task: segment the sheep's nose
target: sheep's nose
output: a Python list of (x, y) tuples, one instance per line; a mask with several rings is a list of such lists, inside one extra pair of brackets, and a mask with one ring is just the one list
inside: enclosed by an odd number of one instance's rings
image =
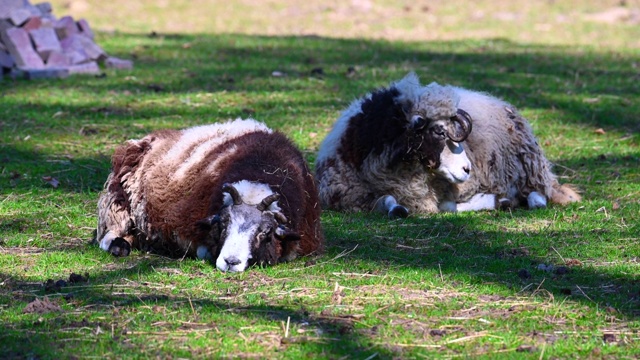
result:
[(465, 167), (464, 165), (463, 170), (466, 174), (469, 174), (470, 172), (470, 167), (466, 166)]
[(225, 262), (231, 266), (238, 265), (242, 262), (236, 257), (226, 257), (228, 258), (224, 258)]

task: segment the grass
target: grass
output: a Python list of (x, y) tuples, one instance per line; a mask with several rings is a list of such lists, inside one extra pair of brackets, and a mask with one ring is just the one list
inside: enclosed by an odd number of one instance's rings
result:
[[(470, 8), (459, 2), (435, 2), (424, 7), (410, 3), (398, 7), (386, 1), (339, 3), (240, 2), (237, 7), (209, 2), (136, 2), (134, 11), (124, 10), (129, 2), (53, 2), (55, 14), (87, 17), (98, 33), (97, 41), (111, 55), (135, 59), (134, 71), (105, 71), (106, 76), (32, 81), (4, 79), (0, 84), (0, 351), (6, 358), (452, 358), (637, 358), (640, 348), (640, 226), (640, 134), (640, 62), (637, 25), (630, 20), (600, 23), (588, 20), (614, 6), (616, 2), (540, 2), (522, 7), (503, 1), (482, 1)], [(111, 152), (118, 144), (160, 128), (179, 128), (250, 115), (291, 136), (312, 164), (319, 144), (340, 112), (353, 99), (415, 70), (424, 82), (437, 81), (490, 92), (516, 105), (527, 116), (562, 182), (574, 183), (583, 191), (584, 201), (570, 206), (528, 211), (440, 214), (390, 222), (379, 215), (324, 212), (322, 219), (327, 240), (327, 254), (269, 268), (255, 268), (240, 274), (220, 273), (212, 264), (190, 259), (172, 259), (136, 252), (126, 259), (114, 259), (90, 242), (96, 222), (96, 201), (109, 170)], [(323, 75), (310, 74), (321, 67)], [(274, 70), (287, 76), (273, 77)]]

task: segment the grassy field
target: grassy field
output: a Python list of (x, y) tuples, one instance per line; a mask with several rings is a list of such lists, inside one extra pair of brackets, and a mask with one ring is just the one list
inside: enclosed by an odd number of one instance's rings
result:
[[(57, 1), (52, 1), (56, 16), (85, 17), (97, 32), (97, 42), (111, 55), (135, 60), (134, 71), (105, 71), (105, 76), (32, 81), (4, 79), (0, 84), (0, 358), (14, 359), (157, 358), (297, 358), (357, 359), (474, 357), (547, 359), (570, 358), (638, 359), (640, 352), (640, 7), (639, 1), (537, 1), (527, 5), (514, 1), (439, 1), (431, 2), (353, 1), (305, 2), (283, 1)], [(328, 248), (324, 255), (237, 274), (219, 273), (213, 264), (191, 259), (171, 259), (135, 251), (126, 259), (115, 259), (91, 243), (98, 195), (109, 172), (110, 156), (115, 146), (159, 128), (181, 128), (250, 115), (291, 136), (312, 164), (319, 144), (340, 112), (355, 98), (405, 75), (414, 70), (424, 82), (437, 81), (489, 92), (514, 104), (527, 117), (561, 180), (579, 186), (585, 201), (566, 207), (552, 206), (546, 210), (442, 214), (391, 221), (375, 214), (346, 214), (326, 211), (322, 217)]]

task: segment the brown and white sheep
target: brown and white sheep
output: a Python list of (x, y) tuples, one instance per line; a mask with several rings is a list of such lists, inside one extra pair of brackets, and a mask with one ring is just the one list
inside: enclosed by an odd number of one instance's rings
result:
[(522, 197), (527, 198), (530, 208), (546, 206), (546, 198), (561, 204), (581, 199), (571, 187), (560, 185), (550, 170), (550, 165), (536, 142), (529, 124), (508, 104), (491, 96), (451, 86), (442, 86), (435, 83), (422, 87), (416, 75), (412, 72), (403, 79), (353, 102), (342, 114), (321, 145), (316, 162), (316, 170), (320, 199), (324, 207), (337, 210), (362, 211), (376, 210), (386, 213), (391, 217), (407, 216), (409, 212), (426, 213), (491, 209), (501, 206), (518, 204)]
[(185, 130), (159, 130), (139, 140), (131, 140), (115, 150), (112, 160), (112, 169), (99, 200), (97, 236), (101, 248), (117, 256), (127, 256), (133, 248), (146, 249), (181, 257), (186, 255), (215, 260), (217, 268), (223, 271), (242, 271), (254, 264), (271, 264), (322, 251), (324, 240), (320, 224), (320, 206), (314, 179), (301, 153), (287, 137), (252, 119), (239, 119), (231, 122), (193, 127)]

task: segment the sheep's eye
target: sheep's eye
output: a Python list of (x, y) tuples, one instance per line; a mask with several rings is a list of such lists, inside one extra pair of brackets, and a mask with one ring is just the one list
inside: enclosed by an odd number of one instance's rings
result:
[(413, 115), (412, 118), (412, 122), (411, 127), (412, 125), (413, 129), (418, 130), (424, 128), (427, 122), (425, 118), (423, 116), (419, 115)]

